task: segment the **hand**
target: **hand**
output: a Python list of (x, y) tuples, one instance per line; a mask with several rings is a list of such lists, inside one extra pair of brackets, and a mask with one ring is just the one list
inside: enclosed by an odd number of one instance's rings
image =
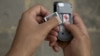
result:
[(31, 8), (25, 12), (23, 14), (20, 20), (16, 33), (12, 46), (10, 50), (7, 55), (8, 56), (31, 56), (34, 52), (40, 45), (44, 40), (47, 36), (50, 31), (55, 27), (59, 24), (58, 23), (57, 19), (51, 19), (47, 22), (44, 22), (43, 24), (43, 18), (49, 14), (49, 12), (42, 6), (38, 5), (36, 6), (35, 6)]
[[(73, 36), (73, 38), (71, 42), (70, 43), (66, 42), (64, 42), (58, 41), (57, 43), (57, 36), (55, 35), (53, 35), (52, 39), (49, 39), (50, 43), (50, 45), (53, 49), (54, 51), (58, 52), (59, 51), (59, 47), (61, 47), (63, 49), (64, 55), (65, 56), (90, 56), (91, 55), (90, 51), (91, 53), (90, 46), (90, 41), (88, 33), (86, 28), (84, 24), (79, 16), (80, 15), (74, 14), (74, 19), (73, 17), (74, 21), (74, 24), (69, 24), (65, 23), (65, 28), (71, 32)], [(58, 32), (56, 31), (55, 31), (56, 33)]]

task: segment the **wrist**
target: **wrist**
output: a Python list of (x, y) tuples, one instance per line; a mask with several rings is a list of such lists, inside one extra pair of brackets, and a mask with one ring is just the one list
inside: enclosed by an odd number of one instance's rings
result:
[(69, 50), (65, 48), (66, 49), (62, 49), (63, 51), (64, 56), (72, 56), (71, 50)]
[(20, 49), (14, 49), (16, 48), (12, 49), (14, 48), (10, 49), (10, 50), (7, 54), (6, 56), (31, 56), (31, 54), (27, 51)]

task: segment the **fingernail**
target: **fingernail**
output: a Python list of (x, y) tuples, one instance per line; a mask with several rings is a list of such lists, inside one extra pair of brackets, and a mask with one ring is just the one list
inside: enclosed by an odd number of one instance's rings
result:
[(60, 51), (59, 50), (59, 48), (58, 47), (54, 47), (56, 52)]
[(52, 42), (50, 46), (54, 46), (55, 44), (55, 42)]

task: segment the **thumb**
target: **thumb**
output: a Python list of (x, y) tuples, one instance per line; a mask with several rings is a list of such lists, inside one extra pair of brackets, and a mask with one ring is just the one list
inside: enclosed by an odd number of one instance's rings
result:
[(80, 38), (84, 35), (83, 34), (81, 31), (76, 25), (72, 24), (66, 24), (65, 22), (65, 28), (69, 31), (70, 31), (73, 36), (73, 37)]
[(48, 21), (41, 24), (41, 28), (45, 30), (44, 31), (47, 33), (50, 32), (53, 28), (57, 26), (59, 23), (56, 16), (51, 18), (50, 17), (50, 21), (49, 19)]

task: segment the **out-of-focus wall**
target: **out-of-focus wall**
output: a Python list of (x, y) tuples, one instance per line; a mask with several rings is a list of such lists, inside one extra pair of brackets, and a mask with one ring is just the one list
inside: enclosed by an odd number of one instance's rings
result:
[[(53, 2), (56, 1), (61, 1), (59, 0), (0, 0), (0, 56), (4, 56), (7, 52), (9, 49), (11, 45), (12, 41), (13, 40), (17, 25), (21, 15), (21, 13), (30, 7), (36, 4), (40, 4), (44, 6), (51, 12), (53, 11)], [(100, 41), (100, 10), (99, 12), (100, 8), (100, 0), (60, 0), (63, 1), (72, 3), (73, 9), (73, 11), (78, 12), (84, 21), (86, 25), (88, 28), (88, 29), (92, 43), (93, 52), (93, 56), (100, 56), (100, 48), (99, 48), (100, 46), (99, 41), (100, 43), (99, 39)], [(61, 56), (63, 55), (62, 52), (56, 53), (48, 46), (48, 42), (44, 42), (38, 49), (36, 53), (35, 52), (34, 56)]]
[(0, 0), (0, 56), (4, 56), (7, 52), (9, 48), (10, 47), (15, 33), (19, 18), (20, 18), (20, 16), (24, 9), (24, 1), (22, 0)]

